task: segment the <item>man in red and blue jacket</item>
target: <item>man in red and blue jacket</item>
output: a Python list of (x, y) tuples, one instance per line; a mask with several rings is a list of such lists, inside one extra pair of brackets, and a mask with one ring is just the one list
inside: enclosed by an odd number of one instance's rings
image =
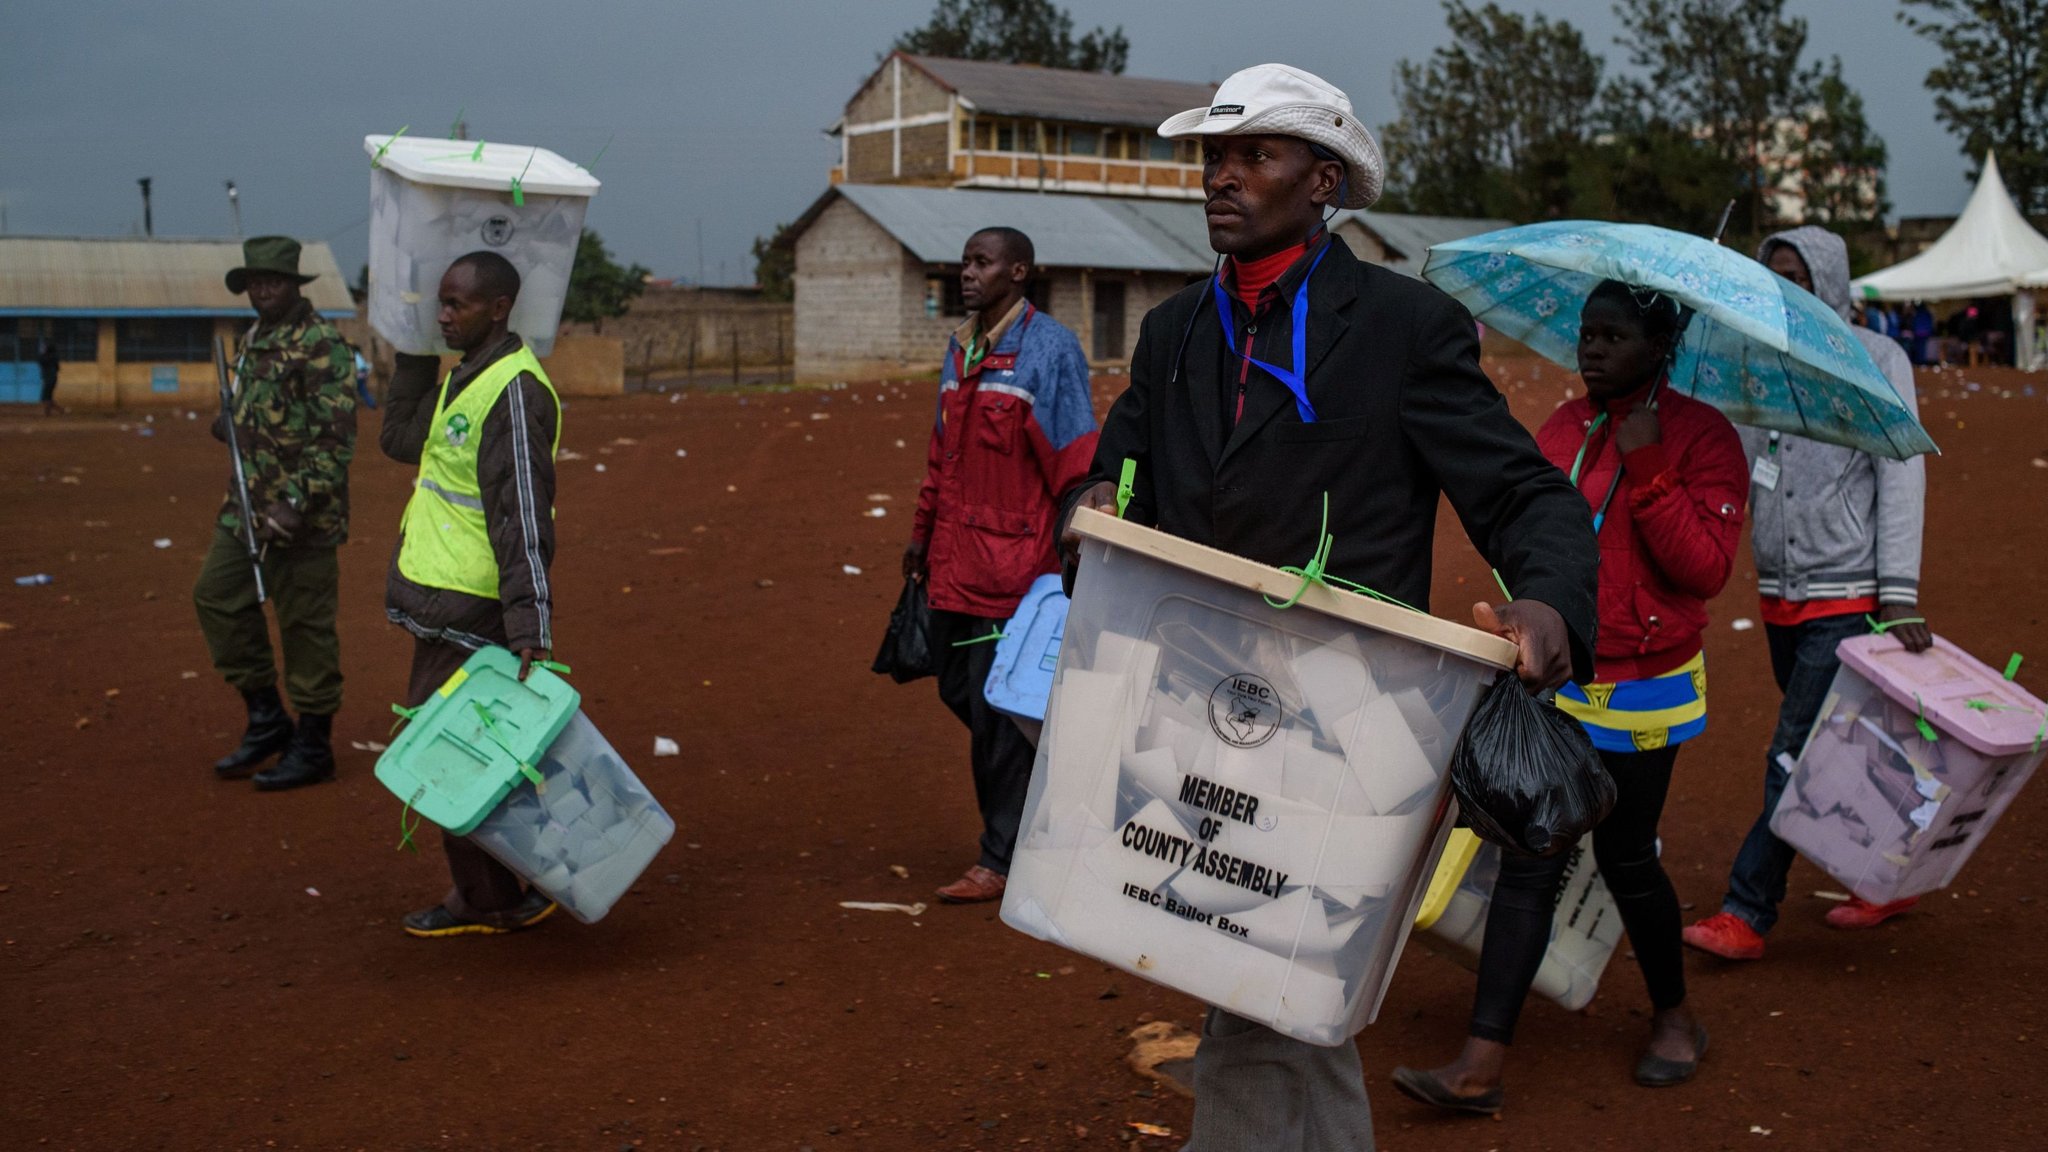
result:
[(941, 699), (970, 730), (972, 770), (983, 826), (978, 863), (936, 894), (947, 903), (998, 900), (1004, 890), (1035, 752), (1016, 723), (989, 705), (982, 692), (994, 658), (993, 640), (1037, 576), (1056, 571), (1055, 529), (1058, 497), (1087, 474), (1098, 440), (1086, 359), (1073, 333), (1024, 299), (1035, 256), (1029, 237), (1012, 228), (995, 227), (970, 236), (962, 256), (961, 297), (972, 313), (949, 340), (925, 475), (903, 564), (905, 577), (924, 581), (932, 616), (929, 632)]

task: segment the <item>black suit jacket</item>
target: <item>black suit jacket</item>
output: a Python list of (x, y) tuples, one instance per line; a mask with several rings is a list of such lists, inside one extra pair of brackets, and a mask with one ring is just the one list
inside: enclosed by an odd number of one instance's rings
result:
[(1477, 328), (1465, 308), (1433, 287), (1356, 259), (1339, 238), (1332, 247), (1310, 281), (1306, 387), (1318, 420), (1304, 424), (1286, 387), (1260, 370), (1251, 371), (1241, 420), (1226, 433), (1223, 388), (1223, 335), (1207, 281), (1192, 285), (1149, 312), (1143, 323), (1126, 391), (1115, 401), (1103, 426), (1092, 473), (1067, 499), (1094, 482), (1116, 479), (1127, 456), (1139, 462), (1128, 519), (1274, 566), (1305, 564), (1316, 550), (1324, 493), (1329, 498), (1330, 572), (1427, 610), (1439, 492), (1447, 495), (1472, 542), (1518, 597), (1540, 601), (1559, 611), (1570, 631), (1574, 680), (1591, 679), (1598, 553), (1587, 502), (1538, 449), (1479, 366)]

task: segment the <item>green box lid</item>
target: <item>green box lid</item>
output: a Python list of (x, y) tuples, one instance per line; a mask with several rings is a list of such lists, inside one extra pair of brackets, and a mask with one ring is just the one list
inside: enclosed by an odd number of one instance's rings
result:
[(456, 835), (467, 834), (499, 803), (523, 775), (537, 780), (537, 761), (580, 708), (580, 694), (552, 670), (535, 664), (524, 682), (518, 679), (520, 657), (501, 647), (485, 647), (478, 651), (409, 717), (409, 723), (377, 761), (375, 778), (418, 814)]

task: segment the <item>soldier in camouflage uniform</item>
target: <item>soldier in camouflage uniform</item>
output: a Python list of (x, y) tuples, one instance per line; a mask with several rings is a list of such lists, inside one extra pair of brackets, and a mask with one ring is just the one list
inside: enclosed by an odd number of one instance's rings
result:
[[(296, 725), (280, 698), (268, 627), (245, 546), (232, 481), (193, 597), (216, 671), (245, 697), (249, 723), (239, 746), (214, 765), (223, 780), (253, 776), (259, 790), (283, 790), (334, 778), (331, 721), (342, 700), (342, 679), (335, 622), (338, 596), (338, 546), (347, 540), (348, 472), (357, 427), (352, 348), (301, 294), (301, 285), (315, 278), (298, 274), (300, 244), (286, 237), (258, 237), (244, 243), (244, 265), (226, 273), (228, 289), (246, 293), (259, 316), (240, 352), (232, 409), (216, 420), (213, 433), (225, 442), (225, 420), (233, 418), (260, 547), (264, 586), (276, 615), (283, 649), (287, 692), (299, 714)], [(258, 773), (257, 767), (281, 752), (279, 764)]]

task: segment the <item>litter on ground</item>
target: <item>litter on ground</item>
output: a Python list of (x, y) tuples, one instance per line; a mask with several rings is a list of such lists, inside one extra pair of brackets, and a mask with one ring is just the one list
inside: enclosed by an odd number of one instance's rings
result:
[(882, 902), (850, 901), (841, 901), (839, 907), (850, 910), (885, 912), (901, 912), (914, 917), (921, 916), (927, 909), (928, 905), (922, 902), (909, 904)]
[(1168, 1021), (1151, 1021), (1131, 1030), (1132, 1049), (1126, 1058), (1127, 1065), (1142, 1077), (1153, 1081), (1182, 1096), (1193, 1098), (1192, 1069), (1199, 1035), (1179, 1025)]
[(671, 757), (680, 755), (680, 748), (678, 743), (672, 739), (666, 737), (656, 736), (654, 743), (654, 756), (659, 757)]

